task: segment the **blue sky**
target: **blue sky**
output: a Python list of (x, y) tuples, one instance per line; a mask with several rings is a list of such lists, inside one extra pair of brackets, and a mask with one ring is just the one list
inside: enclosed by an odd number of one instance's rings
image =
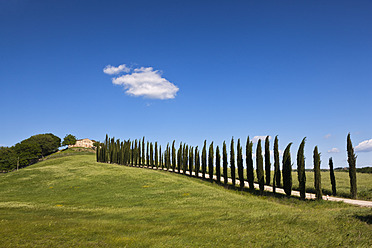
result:
[[(359, 145), (357, 167), (372, 165), (372, 30), (372, 1), (19, 1), (0, 1), (0, 94), (1, 112), (0, 145), (10, 146), (34, 134), (51, 132), (62, 138), (70, 132), (80, 138), (103, 140), (106, 133), (121, 139), (145, 138), (163, 145), (174, 140), (201, 146), (204, 140), (221, 146), (224, 139), (229, 145), (231, 137), (245, 141), (248, 136), (278, 135), (280, 150), (293, 141), (291, 152), (294, 163), (300, 141), (306, 136), (306, 168), (312, 168), (312, 150), (318, 144), (322, 160), (322, 168), (328, 168), (328, 158), (332, 155), (336, 167), (346, 166), (346, 136), (350, 131), (354, 147)], [(130, 69), (117, 74), (107, 74), (102, 71), (109, 65)], [(115, 85), (112, 78), (120, 78)]]

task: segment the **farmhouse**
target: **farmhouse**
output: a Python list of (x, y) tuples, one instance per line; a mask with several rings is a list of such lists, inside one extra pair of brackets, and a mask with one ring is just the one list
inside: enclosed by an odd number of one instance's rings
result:
[(69, 145), (68, 148), (77, 147), (84, 147), (89, 148), (93, 147), (94, 142), (96, 142), (96, 141), (88, 139), (87, 137), (86, 139), (84, 139), (76, 140), (76, 141), (75, 145)]

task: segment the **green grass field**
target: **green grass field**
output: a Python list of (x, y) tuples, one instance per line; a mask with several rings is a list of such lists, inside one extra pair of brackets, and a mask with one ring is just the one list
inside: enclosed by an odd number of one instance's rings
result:
[(341, 203), (322, 201), (300, 201), (296, 198), (256, 196), (248, 193), (225, 189), (221, 186), (197, 179), (168, 172), (98, 163), (95, 162), (95, 156), (86, 154), (50, 159), (33, 165), (19, 171), (0, 175), (0, 233), (1, 247), (187, 247), (372, 247), (372, 209), (352, 206)]

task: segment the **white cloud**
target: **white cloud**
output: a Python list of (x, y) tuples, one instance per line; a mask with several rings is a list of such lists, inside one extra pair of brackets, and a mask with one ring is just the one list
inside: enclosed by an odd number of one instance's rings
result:
[(363, 141), (360, 143), (355, 147), (355, 151), (360, 152), (371, 152), (372, 150), (372, 139)]
[[(253, 143), (257, 143), (259, 139), (260, 140), (262, 141), (260, 142), (264, 142), (267, 136), (254, 136), (252, 140)], [(269, 136), (269, 141), (271, 138), (271, 136)]]
[(338, 148), (333, 148), (329, 150), (328, 149), (328, 153), (339, 153), (340, 152)]
[(179, 90), (177, 86), (170, 82), (166, 79), (162, 77), (161, 72), (150, 67), (142, 67), (133, 69), (133, 71), (124, 65), (120, 65), (125, 67), (120, 68), (120, 66), (116, 68), (111, 66), (106, 66), (104, 73), (111, 74), (123, 72), (126, 74), (116, 77), (112, 78), (112, 84), (119, 85), (123, 86), (126, 91), (126, 94), (137, 97), (142, 96), (146, 98), (157, 99), (171, 99), (175, 98), (176, 94)]
[(328, 134), (323, 137), (326, 139), (327, 139), (331, 137), (331, 134)]
[(109, 65), (107, 65), (103, 70), (104, 73), (111, 75), (118, 74), (122, 72), (129, 73), (131, 69), (124, 64), (123, 64), (116, 67)]

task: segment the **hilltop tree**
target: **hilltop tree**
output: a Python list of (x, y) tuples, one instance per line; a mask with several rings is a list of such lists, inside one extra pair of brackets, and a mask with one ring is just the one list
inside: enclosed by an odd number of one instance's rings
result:
[(227, 153), (226, 144), (224, 140), (223, 145), (223, 170), (224, 184), (227, 185), (228, 181), (228, 175), (227, 170), (228, 166), (227, 157)]
[(330, 177), (332, 188), (332, 195), (335, 196), (336, 196), (337, 192), (336, 191), (336, 182), (334, 172), (332, 157), (330, 157), (329, 160), (330, 173)]
[(154, 161), (156, 169), (158, 168), (158, 151), (157, 142), (155, 142), (155, 160)]
[(202, 162), (201, 160), (202, 164), (202, 178), (205, 179), (206, 167), (207, 162), (206, 159), (207, 159), (206, 156), (207, 156), (206, 153), (206, 141), (205, 139), (203, 148), (202, 153)]
[(271, 179), (271, 168), (270, 155), (270, 151), (269, 136), (267, 136), (265, 140), (265, 173), (266, 177), (265, 181), (266, 185), (270, 185)]
[(141, 161), (142, 157), (141, 152), (141, 139), (139, 139), (138, 144), (138, 164), (139, 168), (141, 165)]
[(182, 172), (181, 171), (182, 163), (182, 155), (183, 157), (182, 152), (182, 141), (180, 144), (179, 150), (178, 148), (177, 159), (178, 173)]
[(257, 168), (256, 170), (259, 186), (260, 190), (260, 194), (263, 194), (264, 190), (264, 178), (263, 163), (262, 150), (261, 145), (261, 141), (259, 138), (256, 151), (256, 164)]
[(216, 151), (216, 171), (217, 183), (220, 183), (221, 181), (221, 174), (220, 159), (221, 161), (220, 155), (219, 146), (217, 146)]
[(306, 136), (302, 141), (299, 147), (297, 155), (297, 169), (299, 185), (300, 193), (300, 198), (301, 200), (305, 200), (306, 196), (306, 182), (305, 165), (304, 146), (305, 146)]
[(175, 140), (173, 140), (172, 145), (172, 172), (175, 172), (176, 164), (176, 151), (175, 144)]
[(195, 173), (196, 177), (199, 177), (200, 163), (200, 157), (199, 153), (198, 146), (196, 146), (195, 151)]
[(321, 161), (320, 160), (320, 153), (318, 152), (318, 148), (319, 147), (315, 146), (313, 154), (314, 166), (314, 185), (316, 193), (316, 196), (317, 200), (321, 200), (322, 198), (321, 180), (320, 165)]
[(145, 152), (145, 144), (144, 140), (145, 142), (145, 137), (143, 137), (142, 142), (142, 166), (144, 166), (146, 161)]
[(189, 152), (189, 168), (190, 176), (192, 176), (193, 169), (194, 165), (194, 151), (193, 153), (194, 148), (192, 147), (190, 147)]
[(242, 190), (244, 187), (244, 172), (243, 163), (242, 152), (242, 148), (240, 144), (240, 139), (238, 139), (237, 146), (237, 164), (238, 172), (240, 187)]
[(276, 136), (274, 142), (274, 173), (273, 186), (273, 190), (274, 194), (276, 191), (276, 187), (281, 187), (281, 181), (280, 164), (279, 157), (278, 140), (278, 136)]
[(153, 168), (154, 164), (154, 149), (153, 144), (154, 143), (150, 142), (150, 167)]
[(246, 157), (247, 175), (247, 180), (249, 185), (249, 189), (254, 190), (254, 173), (253, 160), (252, 155), (253, 143), (254, 142), (250, 141), (249, 136), (247, 137), (246, 150)]
[(283, 177), (283, 186), (285, 193), (289, 196), (291, 195), (292, 187), (292, 165), (291, 161), (290, 148), (292, 144), (293, 143), (289, 143), (285, 149), (284, 151), (283, 158), (283, 167), (282, 171)]
[(166, 156), (167, 162), (167, 170), (170, 171), (171, 163), (171, 156), (170, 158), (171, 154), (171, 149), (170, 151), (171, 147), (170, 149), (169, 143), (167, 143), (167, 158)]
[(150, 153), (149, 145), (149, 141), (147, 141), (147, 145), (146, 156), (146, 165), (148, 169), (150, 165), (150, 158), (149, 151)]
[(230, 161), (231, 173), (232, 183), (234, 187), (236, 183), (235, 180), (236, 182), (235, 167), (235, 162), (234, 145), (234, 139), (233, 136), (231, 140), (230, 153)]
[(71, 134), (67, 134), (64, 138), (63, 143), (62, 141), (62, 146), (73, 145), (77, 144), (76, 143), (76, 138), (75, 136)]
[(213, 179), (214, 165), (213, 166), (214, 155), (213, 142), (212, 142), (209, 147), (208, 165), (209, 178), (212, 183), (213, 181)]
[(163, 171), (164, 168), (163, 159), (162, 148), (161, 150), (161, 145), (159, 145), (159, 156), (160, 166)]
[(349, 170), (350, 184), (350, 188), (351, 198), (356, 199), (357, 197), (357, 187), (356, 168), (356, 161), (357, 157), (354, 152), (354, 148), (353, 148), (350, 136), (350, 132), (347, 137), (347, 150), (348, 158)]
[(185, 176), (188, 168), (188, 145), (184, 144), (183, 151), (183, 173)]

